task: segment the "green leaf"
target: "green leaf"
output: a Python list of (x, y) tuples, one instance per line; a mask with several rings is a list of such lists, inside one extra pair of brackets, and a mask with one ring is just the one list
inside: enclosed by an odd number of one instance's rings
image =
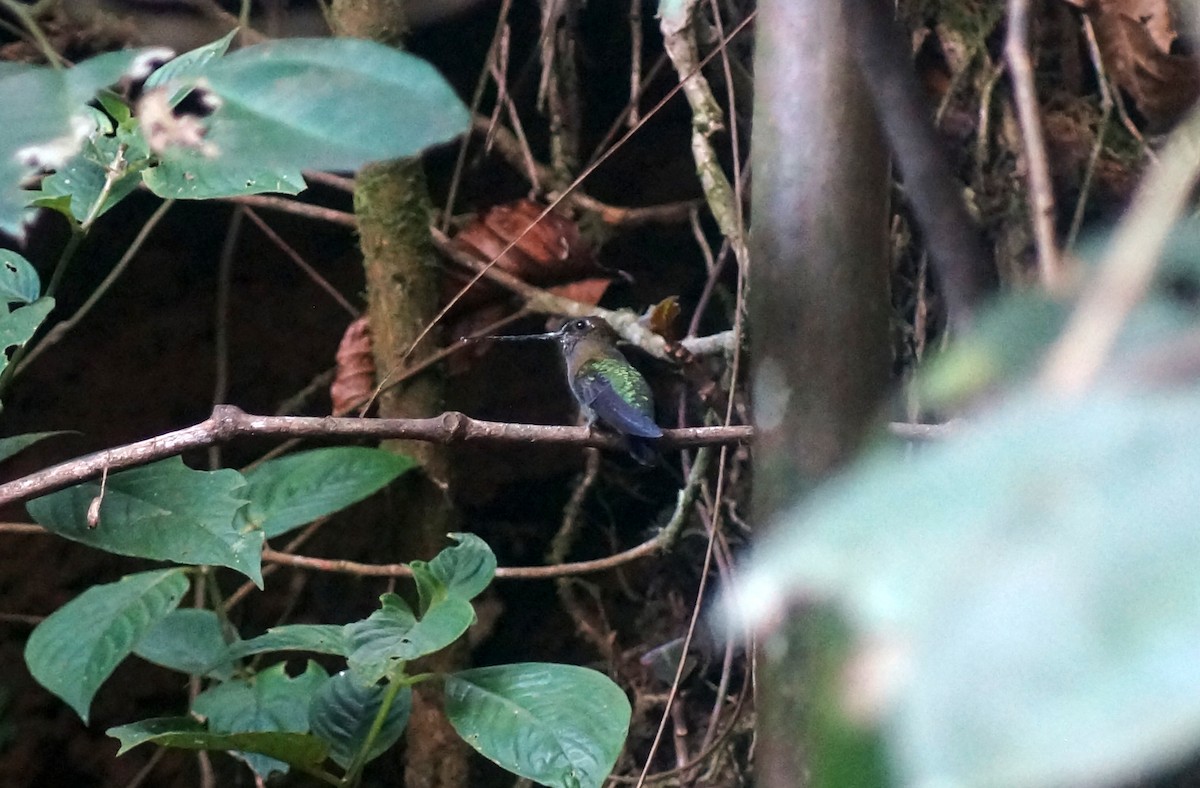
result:
[(5, 304), (14, 302), (28, 304), (37, 300), (41, 292), (40, 279), (35, 269), (22, 255), (10, 250), (0, 250), (0, 301)]
[(411, 458), (379, 449), (360, 447), (334, 447), (301, 452), (266, 462), (246, 473), (247, 487), (243, 492), (250, 502), (246, 510), (249, 520), (262, 528), (268, 539), (344, 508), (369, 496), (415, 465)]
[[(386, 693), (386, 687), (379, 685), (362, 686), (347, 670), (330, 678), (313, 697), (309, 712), (312, 733), (330, 745), (330, 757), (345, 769), (353, 761), (364, 744)], [(407, 724), (411, 708), (412, 688), (404, 685), (397, 693), (385, 717), (381, 728), (368, 751), (364, 764), (381, 755), (398, 740)]]
[(36, 627), (26, 644), (25, 659), (32, 675), (42, 685), (70, 705), (86, 723), (90, 704), (95, 693), (146, 632), (176, 607), (188, 588), (188, 580), (183, 569), (168, 569), (129, 575), (114, 583), (92, 587), (59, 609)]
[(1195, 668), (1200, 646), (1199, 502), (1195, 491), (1200, 469), (1200, 393), (1193, 389), (1136, 394), (1123, 379), (1118, 390), (1098, 390), (1086, 399), (1055, 401), (1034, 392), (973, 423), (960, 437), (922, 450), (910, 461), (886, 454), (864, 463), (784, 517), (761, 543), (741, 585), (742, 615), (756, 621), (775, 615), (792, 598), (829, 600), (842, 610), (858, 636), (858, 663), (875, 669), (858, 675), (870, 691), (902, 784), (1049, 785), (1116, 783), (1191, 754), (1200, 740), (1200, 674)]
[(481, 593), (492, 582), (497, 564), (495, 556), (488, 545), (476, 535), (468, 533), (450, 533), (449, 537), (459, 543), (443, 550), (427, 564), (429, 571), (445, 585), (449, 594), (469, 600)]
[(261, 564), (262, 532), (255, 528), (234, 528), (234, 517), (246, 500), (240, 496), (245, 480), (234, 470), (204, 472), (188, 469), (178, 456), (161, 462), (108, 476), (98, 527), (88, 527), (87, 508), (100, 489), (98, 481), (82, 484), (29, 502), (26, 509), (37, 522), (64, 537), (114, 553), (191, 564), (215, 564), (239, 570), (261, 587)]
[(632, 709), (623, 691), (605, 675), (578, 666), (544, 663), (527, 663), (465, 670), (445, 677), (445, 712), (458, 734), (480, 753), (511, 772), (554, 788), (599, 788), (612, 769), (625, 741)]
[(380, 596), (382, 607), (365, 620), (346, 625), (346, 633), (352, 650), (348, 659), (350, 667), (362, 684), (372, 684), (388, 674), (396, 662), (406, 662), (442, 649), (457, 640), (475, 620), (474, 610), (468, 601), (457, 598), (446, 598), (432, 605), (421, 619), (417, 619), (403, 599), (393, 593)]
[(368, 162), (415, 155), (428, 146), (449, 140), (467, 130), (470, 114), (444, 79), (427, 63), (417, 57), (374, 42), (343, 38), (279, 40), (247, 47), (209, 63), (201, 72), (205, 87), (219, 99), (219, 107), (204, 121), (208, 130), (204, 144), (215, 156), (193, 148), (171, 147), (162, 153), (164, 159), (190, 163), (197, 175), (214, 160), (226, 171), (258, 172), (263, 167), (353, 170)]
[[(235, 28), (219, 39), (183, 54), (165, 63), (147, 78), (145, 88), (154, 88), (172, 81), (182, 81), (201, 76), (210, 62), (223, 56), (239, 30)], [(171, 106), (175, 105), (187, 94), (185, 89), (171, 99)]]
[(41, 204), (59, 197), (69, 197), (71, 217), (79, 223), (87, 219), (104, 190), (110, 168), (116, 161), (120, 146), (127, 146), (121, 155), (127, 163), (125, 172), (113, 183), (96, 213), (97, 217), (104, 214), (132, 192), (142, 180), (137, 162), (148, 155), (140, 141), (140, 151), (130, 148), (127, 139), (133, 135), (123, 134), (117, 136), (94, 136), (83, 144), (81, 149), (59, 170), (43, 179), (37, 201)]
[(66, 69), (10, 64), (0, 71), (0, 106), (20, 109), (6, 113), (5, 121), (0, 127), (0, 229), (22, 238), (29, 196), (20, 186), (21, 180), (39, 169), (58, 169), (73, 155), (93, 127), (91, 113), (86, 104), (100, 88), (118, 81), (126, 72), (134, 68), (146, 50), (103, 54)]
[[(53, 298), (43, 297), (26, 306), (19, 307), (6, 315), (0, 315), (0, 349), (6, 352), (10, 349), (22, 346), (29, 341), (53, 308), (55, 303)], [(4, 354), (0, 361), (0, 370), (7, 366), (8, 357)]]
[(0, 462), (8, 459), (34, 444), (49, 437), (66, 434), (79, 434), (69, 430), (61, 431), (34, 432), (0, 439)]
[(138, 641), (134, 649), (136, 655), (158, 665), (189, 674), (210, 676), (221, 679), (229, 679), (233, 673), (232, 661), (226, 656), (230, 646), (225, 641), (218, 615), (212, 610), (191, 608), (173, 610)]
[(227, 750), (256, 753), (273, 761), (285, 763), (307, 772), (316, 771), (327, 758), (327, 745), (316, 737), (301, 733), (269, 732), (242, 732), (225, 734), (210, 732), (205, 725), (190, 717), (150, 719), (108, 729), (106, 734), (117, 739), (122, 743), (117, 755), (123, 754), (132, 748), (145, 743), (155, 743), (162, 746), (193, 750), (223, 751)]
[(229, 659), (236, 659), (255, 654), (279, 651), (304, 651), (341, 656), (346, 656), (349, 652), (349, 644), (342, 626), (332, 625), (308, 625), (298, 624), (271, 628), (265, 634), (233, 644), (223, 656)]
[[(284, 663), (277, 664), (248, 679), (240, 679), (221, 683), (200, 694), (193, 703), (193, 711), (207, 718), (209, 730), (214, 733), (278, 732), (305, 733), (309, 730), (308, 707), (312, 697), (328, 679), (326, 671), (310, 660), (304, 673), (294, 678), (287, 676)], [(286, 763), (278, 759), (251, 753), (243, 753), (244, 759), (258, 775), (265, 779), (273, 771), (287, 771)]]
[(216, 199), (264, 193), (300, 194), (307, 186), (300, 169), (268, 166), (255, 167), (248, 163), (237, 163), (230, 167), (220, 161), (198, 162), (168, 158), (143, 172), (142, 177), (146, 185), (154, 194), (165, 199)]

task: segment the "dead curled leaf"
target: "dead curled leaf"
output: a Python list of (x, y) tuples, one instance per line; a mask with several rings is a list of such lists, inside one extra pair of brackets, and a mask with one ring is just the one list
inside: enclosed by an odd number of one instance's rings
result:
[(1105, 67), (1110, 77), (1132, 100), (1136, 108), (1146, 119), (1151, 129), (1162, 129), (1177, 121), (1192, 106), (1200, 92), (1200, 59), (1193, 55), (1171, 54), (1171, 48), (1178, 36), (1167, 0), (1067, 0), (1087, 13), (1092, 22)]
[(368, 318), (364, 316), (355, 320), (347, 326), (336, 352), (336, 374), (330, 389), (333, 416), (344, 415), (370, 398), (375, 384), (375, 367)]

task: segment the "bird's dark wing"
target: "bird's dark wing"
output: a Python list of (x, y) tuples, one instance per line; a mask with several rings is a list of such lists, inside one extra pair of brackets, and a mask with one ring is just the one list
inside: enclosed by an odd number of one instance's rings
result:
[(638, 372), (626, 364), (605, 359), (584, 363), (572, 384), (581, 403), (590, 408), (600, 421), (621, 433), (648, 438), (662, 437), (662, 430), (654, 421), (653, 403), (648, 385)]

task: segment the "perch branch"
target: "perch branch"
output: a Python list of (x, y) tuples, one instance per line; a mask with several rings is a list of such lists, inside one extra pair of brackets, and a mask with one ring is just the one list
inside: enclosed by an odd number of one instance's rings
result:
[[(434, 417), (413, 419), (380, 419), (251, 415), (232, 405), (218, 405), (204, 422), (148, 439), (75, 459), (0, 485), (0, 506), (19, 502), (89, 480), (107, 469), (111, 472), (148, 463), (244, 436), (329, 437), (416, 440), (447, 444), (469, 441), (501, 443), (551, 443), (619, 449), (621, 438), (580, 427), (516, 424), (475, 420), (455, 411)], [(751, 426), (721, 428), (709, 427), (665, 430), (660, 446), (674, 448), (749, 441), (754, 433)]]

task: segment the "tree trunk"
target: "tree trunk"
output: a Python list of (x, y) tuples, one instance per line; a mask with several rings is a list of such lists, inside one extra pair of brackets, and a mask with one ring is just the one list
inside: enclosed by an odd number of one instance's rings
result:
[[(438, 312), (439, 272), (428, 230), (432, 210), (421, 161), (414, 159), (370, 165), (358, 172), (354, 199), (365, 269), (369, 317), (376, 368), (381, 379), (421, 360), (436, 349), (438, 332), (432, 331), (410, 354), (410, 348)], [(383, 447), (418, 459), (422, 473), (407, 474), (394, 490), (393, 534), (398, 536), (398, 560), (429, 559), (448, 544), (445, 534), (459, 529), (459, 517), (448, 496), (448, 458), (445, 446), (429, 442), (388, 441)], [(466, 788), (470, 748), (455, 733), (442, 710), (441, 687), (436, 681), (417, 684), (406, 734), (405, 783), (408, 788)], [(406, 31), (402, 0), (333, 0), (332, 15), (339, 35), (363, 37), (397, 45)], [(387, 418), (427, 417), (443, 410), (441, 374), (434, 369), (386, 391), (379, 399), (379, 415)], [(465, 641), (410, 665), (411, 672), (444, 672), (465, 668), (467, 657)]]
[[(854, 454), (877, 409), (889, 378), (888, 155), (848, 40), (840, 4), (814, 0), (760, 0), (755, 61), (756, 89), (753, 141), (752, 261), (748, 297), (756, 425), (754, 515), (759, 524)], [(759, 651), (758, 781), (765, 788), (808, 785), (819, 753), (814, 752), (812, 709), (815, 701), (810, 659), (813, 627), (784, 626)]]

